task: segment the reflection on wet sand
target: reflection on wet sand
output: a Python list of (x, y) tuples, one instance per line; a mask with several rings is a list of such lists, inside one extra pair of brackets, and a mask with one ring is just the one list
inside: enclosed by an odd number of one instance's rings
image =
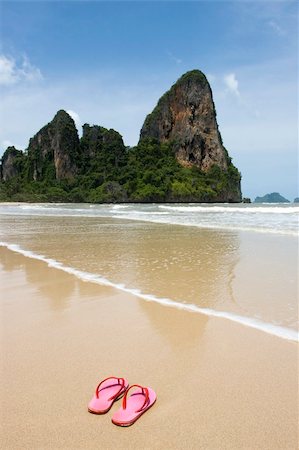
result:
[[(73, 293), (76, 287), (77, 281), (75, 277), (62, 272), (53, 268), (49, 268), (47, 264), (44, 262), (28, 258), (13, 252), (1, 246), (0, 251), (0, 261), (4, 271), (11, 272), (17, 269), (23, 269), (25, 272), (27, 281), (35, 287), (42, 296), (50, 301), (49, 306), (51, 310), (56, 311), (65, 309), (67, 307), (69, 299)], [(53, 282), (55, 279), (55, 285)]]
[(111, 287), (104, 286), (97, 284), (91, 283), (87, 281), (87, 282), (80, 280), (81, 281), (77, 283), (77, 289), (80, 296), (80, 299), (84, 300), (85, 299), (91, 302), (91, 298), (95, 299), (95, 301), (99, 300), (104, 296), (106, 299), (110, 297), (114, 297), (115, 295), (115, 289)]
[(137, 286), (143, 293), (152, 293), (158, 297), (167, 298), (178, 301), (192, 303), (202, 307), (216, 308), (221, 305), (233, 303), (231, 289), (227, 281), (233, 276), (235, 264), (238, 260), (238, 237), (233, 234), (225, 234), (190, 228), (176, 227), (170, 227), (163, 225), (152, 224), (148, 226), (143, 225), (139, 227), (135, 226), (125, 238), (126, 242), (125, 250), (127, 263), (125, 266), (119, 263), (123, 273), (120, 282), (130, 280), (130, 285)]
[(140, 300), (139, 304), (140, 308), (146, 315), (150, 321), (151, 325), (162, 337), (166, 339), (171, 347), (173, 352), (180, 354), (189, 350), (198, 345), (205, 331), (205, 327), (210, 319), (206, 316), (192, 313), (162, 306), (158, 304), (154, 305)]
[(4, 271), (9, 272), (14, 270), (21, 269), (23, 266), (20, 256), (16, 253), (10, 251), (6, 248), (4, 247), (0, 247), (0, 262), (1, 266)]
[[(236, 308), (232, 288), (228, 281), (234, 277), (234, 269), (239, 257), (239, 234), (197, 229), (196, 228), (138, 222), (131, 222), (127, 220), (79, 217), (35, 217), (34, 221), (29, 217), (21, 217), (13, 229), (18, 242), (26, 248), (53, 258), (70, 267), (100, 275), (115, 283), (120, 283), (130, 288), (136, 288), (144, 293), (195, 304), (202, 307), (231, 310)], [(10, 238), (14, 240), (13, 233)], [(21, 229), (26, 231), (21, 233)]]
[(111, 283), (122, 285), (129, 289), (137, 289), (142, 293), (183, 303), (194, 304), (199, 307), (240, 315), (278, 325), (296, 328), (297, 320), (297, 256), (293, 237), (271, 235), (259, 233), (229, 232), (153, 223), (148, 223), (117, 219), (89, 217), (24, 217), (15, 218), (11, 217), (1, 219), (0, 233), (4, 230), (7, 242), (18, 244), (25, 249), (55, 260), (66, 266), (84, 272), (108, 279)]

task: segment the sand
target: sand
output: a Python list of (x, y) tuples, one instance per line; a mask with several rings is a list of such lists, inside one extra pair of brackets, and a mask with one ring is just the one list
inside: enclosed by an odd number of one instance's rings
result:
[[(1, 346), (2, 448), (7, 449), (287, 449), (296, 449), (298, 445), (297, 344), (220, 318), (214, 318), (168, 308), (115, 290), (80, 281), (74, 276), (49, 267), (43, 262), (25, 257), (0, 247), (1, 318)], [(112, 414), (120, 406), (118, 401), (104, 417), (87, 413), (87, 404), (98, 382), (109, 375), (124, 376), (133, 384), (137, 383), (154, 388), (158, 396), (157, 403), (131, 428), (119, 428), (111, 423)]]

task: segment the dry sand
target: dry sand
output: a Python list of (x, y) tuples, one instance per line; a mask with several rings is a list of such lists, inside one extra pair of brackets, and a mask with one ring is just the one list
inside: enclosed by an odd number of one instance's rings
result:
[[(0, 247), (2, 267), (0, 274), (1, 292), (1, 325), (2, 445), (4, 449), (208, 449), (297, 449), (298, 442), (297, 344), (218, 318), (211, 318), (146, 302), (114, 290), (79, 281), (73, 276), (48, 267), (45, 263), (24, 257)], [(133, 384), (138, 383), (154, 388), (158, 395), (157, 403), (131, 428), (118, 428), (111, 423), (111, 416), (119, 406), (119, 401), (104, 417), (87, 413), (87, 404), (98, 382), (109, 375), (124, 376)]]

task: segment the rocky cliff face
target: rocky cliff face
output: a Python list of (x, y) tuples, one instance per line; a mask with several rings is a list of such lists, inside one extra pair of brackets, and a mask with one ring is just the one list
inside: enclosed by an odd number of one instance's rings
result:
[(2, 161), (0, 173), (0, 180), (7, 181), (12, 178), (22, 173), (24, 162), (24, 155), (22, 151), (18, 150), (13, 146), (7, 148), (2, 157)]
[(147, 116), (141, 131), (140, 136), (141, 140), (147, 137), (155, 138), (160, 142), (171, 142), (175, 151), (176, 157), (181, 164), (186, 167), (196, 166), (205, 172), (210, 169), (212, 165), (217, 164), (223, 171), (227, 170), (228, 164), (227, 152), (223, 146), (216, 119), (216, 114), (210, 86), (204, 74), (198, 70), (194, 70), (183, 75), (172, 87), (167, 93), (162, 96), (152, 113)]
[(96, 125), (91, 126), (88, 124), (83, 124), (83, 134), (81, 140), (81, 146), (86, 155), (92, 158), (102, 151), (112, 146), (120, 148), (119, 149), (122, 153), (125, 149), (124, 143), (121, 135), (116, 131), (112, 129), (107, 129), (103, 127)]
[(216, 119), (216, 114), (210, 87), (206, 78), (200, 71), (194, 70), (183, 75), (159, 101), (152, 113), (147, 116), (141, 131), (139, 144), (132, 148), (125, 147), (122, 137), (117, 131), (96, 125), (84, 124), (82, 137), (79, 142), (78, 134), (73, 119), (63, 110), (58, 111), (53, 120), (45, 126), (30, 140), (28, 149), (23, 153), (13, 148), (7, 150), (2, 159), (2, 182), (0, 186), (0, 199), (20, 201), (30, 201), (118, 202), (240, 202), (242, 197), (240, 186), (241, 175), (233, 163), (222, 143)]
[(93, 167), (101, 165), (103, 169), (110, 165), (116, 167), (124, 163), (126, 149), (121, 135), (116, 131), (112, 129), (107, 129), (97, 125), (90, 126), (89, 124), (84, 124), (82, 137), (80, 141), (80, 148), (82, 159), (82, 165), (84, 170), (88, 170)]
[(79, 150), (79, 140), (77, 131), (73, 120), (64, 110), (59, 110), (51, 122), (45, 126), (30, 140), (28, 149), (29, 167), (30, 176), (35, 180), (41, 180), (50, 175), (54, 174), (57, 180), (68, 179), (75, 177), (77, 171), (76, 160)]

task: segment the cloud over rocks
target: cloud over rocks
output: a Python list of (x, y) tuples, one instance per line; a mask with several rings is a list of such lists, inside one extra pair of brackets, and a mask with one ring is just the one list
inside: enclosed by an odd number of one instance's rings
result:
[(74, 111), (70, 109), (69, 108), (66, 112), (71, 116), (75, 123), (77, 130), (80, 136), (82, 134), (81, 130), (82, 124), (81, 118), (80, 118), (79, 114)]
[(238, 86), (239, 84), (235, 74), (234, 73), (230, 73), (224, 77), (224, 81), (227, 88), (227, 91), (237, 96), (238, 98), (240, 95), (240, 94)]

